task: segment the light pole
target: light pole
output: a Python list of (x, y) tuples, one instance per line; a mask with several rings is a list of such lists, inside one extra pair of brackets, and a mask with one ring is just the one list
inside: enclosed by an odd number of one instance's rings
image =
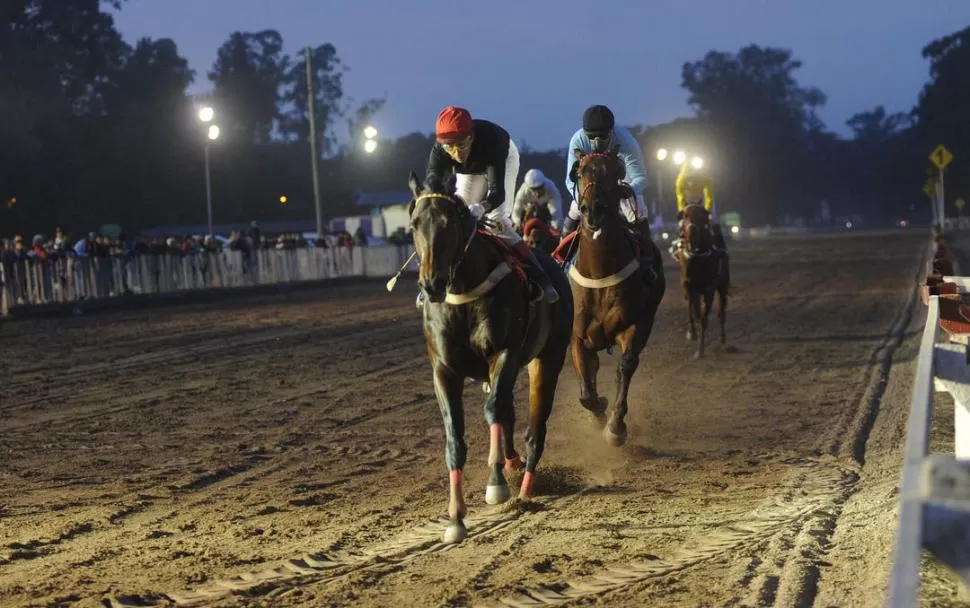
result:
[[(204, 148), (205, 164), (206, 190), (208, 236), (213, 236), (212, 200), (209, 153), (211, 143), (218, 139), (220, 134), (220, 130), (218, 126), (214, 124), (210, 124), (207, 131), (207, 136)], [(207, 106), (199, 110), (199, 119), (204, 123), (210, 123), (214, 117), (214, 112), (213, 108)]]

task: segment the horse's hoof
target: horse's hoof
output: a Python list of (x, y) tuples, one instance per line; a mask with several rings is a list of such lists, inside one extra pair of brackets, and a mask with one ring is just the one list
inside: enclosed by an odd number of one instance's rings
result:
[(482, 390), (484, 394), (489, 394), (490, 392), (490, 386), (489, 382), (483, 382), (482, 385)]
[(601, 417), (607, 410), (609, 402), (605, 397), (598, 397), (594, 398), (581, 398), (580, 401), (582, 407), (594, 414), (597, 418)]
[(485, 500), (486, 504), (492, 505), (496, 505), (504, 503), (511, 497), (509, 486), (507, 485), (490, 485), (486, 487)]
[(614, 447), (620, 447), (624, 445), (627, 439), (627, 431), (625, 427), (618, 430), (614, 430), (607, 426), (604, 430), (604, 436), (609, 444)]
[(467, 537), (468, 533), (463, 521), (457, 520), (449, 523), (444, 532), (442, 538), (442, 542), (449, 544), (456, 544), (462, 542)]

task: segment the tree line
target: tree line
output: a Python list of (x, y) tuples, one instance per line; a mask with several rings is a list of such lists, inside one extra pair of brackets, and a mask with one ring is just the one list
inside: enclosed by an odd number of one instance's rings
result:
[[(4, 233), (50, 231), (55, 224), (73, 232), (90, 230), (103, 223), (118, 223), (130, 232), (157, 225), (203, 224), (205, 220), (203, 148), (206, 134), (195, 114), (200, 104), (213, 105), (222, 134), (211, 159), (216, 222), (314, 218), (309, 146), (308, 104), (314, 103), (322, 197), (328, 217), (363, 211), (353, 205), (358, 191), (400, 190), (410, 168), (424, 169), (433, 137), (420, 131), (382, 143), (373, 158), (360, 152), (360, 131), (381, 109), (387, 99), (354, 100), (345, 93), (342, 78), (349, 68), (331, 43), (311, 45), (314, 91), (308, 96), (304, 53), (284, 54), (282, 36), (275, 30), (230, 33), (205, 74), (212, 92), (194, 97), (186, 91), (199, 78), (170, 38), (125, 41), (116, 28), (110, 10), (123, 10), (123, 0), (6, 0), (0, 12), (0, 116), (0, 224)], [(970, 137), (970, 27), (929, 43), (922, 52), (929, 61), (929, 79), (908, 112), (891, 114), (880, 106), (859, 113), (847, 120), (854, 136), (843, 139), (827, 129), (817, 115), (826, 100), (823, 91), (799, 83), (796, 76), (801, 64), (791, 50), (750, 45), (732, 53), (715, 51), (682, 66), (682, 82), (694, 115), (661, 125), (629, 125), (643, 145), (650, 175), (665, 171), (664, 209), (671, 208), (674, 167), (654, 160), (655, 149), (680, 145), (704, 155), (712, 169), (720, 210), (738, 210), (749, 223), (777, 222), (789, 217), (814, 218), (824, 200), (835, 214), (862, 214), (876, 222), (900, 218), (928, 219), (929, 204), (920, 189), (929, 176), (927, 155), (937, 144), (945, 144), (957, 157), (948, 170), (948, 202), (966, 192)], [(522, 172), (536, 166), (560, 185), (564, 180), (564, 150), (539, 151), (522, 149)], [(647, 198), (656, 197), (654, 180)]]

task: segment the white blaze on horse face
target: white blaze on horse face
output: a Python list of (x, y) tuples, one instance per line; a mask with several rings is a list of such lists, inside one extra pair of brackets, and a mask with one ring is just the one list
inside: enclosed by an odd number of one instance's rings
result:
[(593, 232), (592, 237), (595, 241), (598, 239), (602, 232), (602, 228)]

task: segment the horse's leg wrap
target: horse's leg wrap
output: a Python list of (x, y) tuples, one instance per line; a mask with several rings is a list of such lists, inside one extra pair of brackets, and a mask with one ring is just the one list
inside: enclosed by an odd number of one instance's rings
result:
[(503, 423), (503, 437), (505, 448), (504, 452), (505, 460), (505, 470), (508, 472), (520, 470), (525, 466), (521, 457), (515, 449), (514, 444), (514, 421), (507, 421)]
[(505, 478), (503, 470), (504, 460), (502, 446), (503, 425), (497, 422), (490, 425), (489, 477), (486, 488), (486, 503), (491, 505), (505, 503), (510, 497), (510, 491)]
[(490, 375), (492, 390), (487, 399), (484, 408), (485, 419), (489, 427), (489, 476), (486, 488), (486, 504), (502, 504), (509, 499), (510, 493), (503, 471), (506, 461), (507, 448), (511, 443), (511, 437), (503, 444), (503, 436), (507, 430), (510, 436), (513, 432), (515, 414), (513, 404), (513, 390), (519, 367), (516, 357), (506, 349), (495, 355), (490, 364)]
[(462, 520), (466, 514), (466, 509), (463, 497), (463, 475), (461, 470), (452, 470), (449, 475), (450, 489), (449, 520), (443, 535), (443, 542), (448, 543), (459, 543), (467, 537), (467, 530)]
[(449, 505), (449, 523), (443, 535), (444, 542), (455, 543), (464, 539), (468, 535), (463, 522), (466, 511), (462, 489), (462, 473), (467, 455), (467, 448), (464, 438), (464, 413), (462, 401), (463, 382), (447, 367), (435, 361), (433, 365), (434, 389), (441, 413), (446, 433), (445, 458), (449, 471), (450, 492)]

